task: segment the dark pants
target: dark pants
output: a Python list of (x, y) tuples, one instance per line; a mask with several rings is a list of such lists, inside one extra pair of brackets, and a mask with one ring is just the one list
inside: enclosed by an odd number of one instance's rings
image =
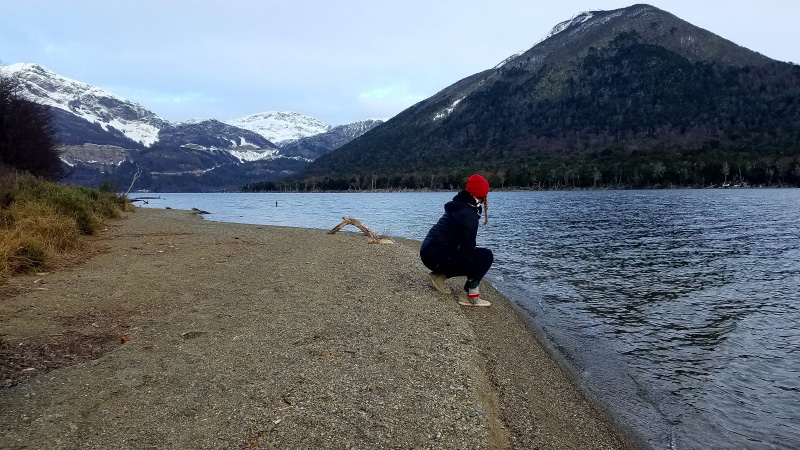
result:
[(472, 261), (468, 263), (467, 261), (455, 255), (438, 255), (423, 251), (420, 254), (423, 264), (429, 269), (434, 272), (443, 273), (448, 278), (459, 276), (466, 276), (465, 290), (472, 288), (477, 288), (479, 283), (488, 271), (493, 262), (493, 254), (491, 250), (484, 248), (476, 248), (474, 254)]

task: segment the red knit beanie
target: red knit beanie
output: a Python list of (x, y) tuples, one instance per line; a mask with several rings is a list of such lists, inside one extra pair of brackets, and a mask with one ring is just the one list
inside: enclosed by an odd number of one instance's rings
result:
[(477, 198), (487, 197), (489, 190), (489, 184), (487, 180), (483, 177), (477, 174), (474, 174), (467, 180), (466, 189), (470, 194)]

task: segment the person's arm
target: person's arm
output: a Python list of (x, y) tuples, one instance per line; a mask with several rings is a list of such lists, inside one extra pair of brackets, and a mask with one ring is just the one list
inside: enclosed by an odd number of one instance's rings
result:
[(458, 225), (458, 229), (459, 255), (466, 260), (471, 261), (473, 257), (476, 246), (476, 238), (477, 234), (479, 217), (473, 212), (467, 209), (462, 209), (456, 217)]

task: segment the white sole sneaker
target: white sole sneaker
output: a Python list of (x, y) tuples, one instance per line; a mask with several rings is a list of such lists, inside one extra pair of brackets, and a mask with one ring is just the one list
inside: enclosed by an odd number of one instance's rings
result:
[(491, 307), (491, 302), (478, 298), (474, 304), (466, 297), (463, 296), (458, 299), (458, 304), (462, 306), (477, 307)]

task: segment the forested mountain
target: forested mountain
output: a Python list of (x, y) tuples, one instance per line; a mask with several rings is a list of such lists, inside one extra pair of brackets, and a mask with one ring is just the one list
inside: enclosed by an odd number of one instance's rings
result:
[[(488, 175), (493, 186), (546, 188), (707, 186), (716, 184), (797, 185), (800, 180), (800, 66), (776, 61), (744, 48), (649, 5), (635, 5), (621, 10), (587, 12), (556, 26), (549, 36), (527, 51), (491, 69), (466, 78), (406, 110), (379, 127), (313, 162), (300, 177), (285, 184), (307, 189), (442, 188), (457, 187), (472, 171)], [(282, 185), (254, 184), (247, 189), (275, 188)]]

